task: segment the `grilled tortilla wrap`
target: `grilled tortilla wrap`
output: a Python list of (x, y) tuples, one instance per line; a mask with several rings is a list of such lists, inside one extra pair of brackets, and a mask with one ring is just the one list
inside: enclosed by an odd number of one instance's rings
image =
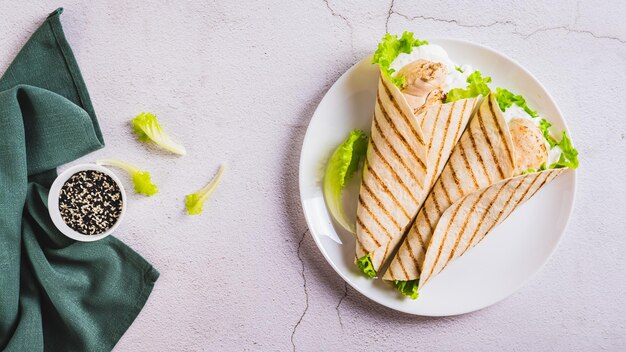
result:
[(416, 116), (402, 92), (381, 73), (370, 138), (361, 186), (357, 211), (356, 242), (356, 260), (369, 255), (374, 270), (378, 271), (398, 244), (443, 168), (453, 148), (466, 126), (477, 102), (477, 98), (466, 99), (446, 104), (434, 104)]
[(566, 169), (552, 169), (502, 180), (491, 186), (471, 193), (463, 198), (447, 209), (439, 221), (427, 250), (423, 266), (423, 271), (418, 288), (422, 287), (428, 280), (438, 274), (454, 259), (462, 255), (477, 244), (497, 225), (503, 221), (521, 204), (530, 198), (542, 187), (563, 173)]
[(453, 151), (447, 164), (417, 216), (415, 221), (384, 276), (385, 280), (407, 281), (420, 279), (419, 287), (442, 270), (453, 259), (461, 255), (474, 246), (494, 227), (501, 222), (518, 206), (533, 195), (543, 186), (562, 173), (564, 169), (556, 169), (515, 177), (517, 160), (516, 145), (493, 95), (489, 95), (483, 102)]

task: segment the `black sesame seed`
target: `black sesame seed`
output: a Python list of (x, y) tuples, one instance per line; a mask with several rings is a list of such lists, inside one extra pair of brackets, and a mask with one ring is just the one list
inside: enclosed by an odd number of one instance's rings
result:
[(120, 190), (117, 184), (110, 176), (98, 171), (86, 170), (72, 175), (64, 184), (61, 189), (59, 199), (59, 209), (63, 220), (71, 229), (86, 235), (97, 235), (105, 232), (115, 224), (121, 215), (123, 203)]

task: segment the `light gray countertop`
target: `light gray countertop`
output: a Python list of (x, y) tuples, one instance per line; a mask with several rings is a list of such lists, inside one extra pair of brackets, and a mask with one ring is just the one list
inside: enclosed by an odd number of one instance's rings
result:
[[(151, 171), (162, 192), (153, 198), (131, 195), (126, 219), (116, 235), (148, 259), (162, 274), (145, 308), (117, 346), (118, 351), (323, 350), (622, 350), (626, 350), (626, 228), (625, 223), (626, 117), (623, 109), (626, 87), (626, 1), (501, 1), (494, 5), (470, 0), (446, 3), (397, 0), (368, 4), (361, 1), (164, 1), (159, 4), (136, 1), (125, 2), (45, 1), (0, 2), (0, 50), (0, 68), (3, 72), (18, 50), (47, 14), (60, 5), (65, 7), (62, 21), (89, 88), (108, 146), (81, 161), (92, 161), (102, 157), (123, 158)], [(550, 91), (564, 114), (581, 157), (575, 209), (564, 238), (552, 259), (525, 287), (501, 303), (469, 315), (438, 319), (410, 316), (379, 306), (345, 285), (320, 254), (307, 232), (298, 195), (298, 165), (300, 148), (309, 119), (324, 93), (345, 70), (372, 51), (386, 29), (395, 34), (409, 29), (421, 37), (453, 37), (474, 41), (500, 50), (528, 68)], [(188, 156), (173, 157), (136, 142), (128, 121), (142, 110), (155, 113), (168, 132), (187, 147)], [(190, 217), (183, 214), (183, 197), (207, 183), (222, 161), (229, 164), (223, 182), (201, 216)]]

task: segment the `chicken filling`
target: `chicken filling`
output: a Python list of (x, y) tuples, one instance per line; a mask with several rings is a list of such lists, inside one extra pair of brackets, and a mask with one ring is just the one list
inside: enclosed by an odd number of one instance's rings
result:
[(406, 84), (402, 87), (402, 91), (408, 103), (416, 115), (422, 112), (435, 104), (443, 103), (444, 97), (443, 88), (447, 75), (446, 67), (441, 63), (421, 59), (405, 65), (397, 74), (406, 78)]

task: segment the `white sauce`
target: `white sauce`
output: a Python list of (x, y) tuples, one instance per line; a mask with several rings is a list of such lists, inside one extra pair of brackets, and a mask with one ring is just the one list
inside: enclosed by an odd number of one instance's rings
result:
[[(562, 151), (559, 146), (555, 146), (553, 149), (549, 150), (548, 155), (548, 161), (546, 166), (548, 167), (558, 161), (562, 152)], [(549, 144), (548, 147), (549, 149)]]
[(397, 58), (391, 63), (390, 68), (394, 69), (396, 73), (406, 65), (417, 60), (422, 59), (441, 63), (446, 67), (447, 77), (443, 89), (445, 93), (454, 88), (467, 88), (467, 78), (474, 70), (471, 66), (467, 65), (460, 66), (463, 71), (462, 73), (455, 69), (455, 65), (450, 59), (446, 51), (440, 46), (432, 44), (428, 44), (413, 48), (410, 54), (404, 53), (399, 54)]
[(540, 117), (534, 118), (529, 115), (529, 114), (516, 104), (513, 104), (503, 112), (503, 116), (508, 124), (512, 119), (517, 118), (523, 118), (532, 121), (538, 127), (541, 119)]

